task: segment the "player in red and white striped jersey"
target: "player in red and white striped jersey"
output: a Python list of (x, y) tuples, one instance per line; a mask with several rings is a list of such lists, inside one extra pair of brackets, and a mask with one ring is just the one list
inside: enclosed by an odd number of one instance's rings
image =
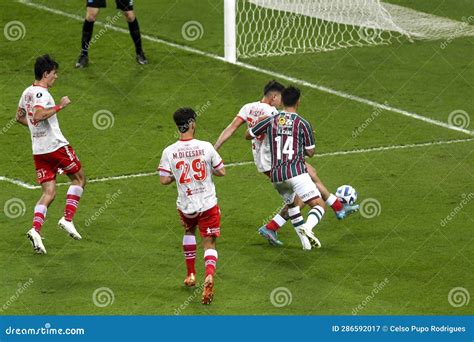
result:
[(176, 181), (178, 192), (177, 206), (181, 221), (185, 229), (185, 234), (183, 238), (183, 247), (187, 268), (187, 276), (184, 282), (187, 287), (196, 285), (195, 268), (196, 244), (195, 232), (198, 225), (204, 249), (205, 270), (206, 274), (202, 299), (202, 304), (210, 304), (213, 298), (214, 277), (218, 256), (216, 249), (216, 240), (220, 235), (220, 210), (217, 203), (217, 198), (212, 176), (225, 176), (225, 169), (222, 159), (211, 144), (194, 138), (196, 123), (196, 113), (190, 108), (179, 108), (173, 116), (181, 138), (173, 144), (165, 148), (159, 166), (160, 181), (164, 186)]
[(55, 105), (55, 102), (48, 89), (53, 86), (57, 77), (58, 64), (47, 54), (36, 59), (35, 68), (35, 82), (24, 91), (20, 99), (15, 119), (24, 126), (28, 126), (31, 134), (33, 155), (37, 174), (37, 180), (41, 185), (43, 193), (35, 208), (34, 214), (33, 227), (27, 234), (36, 252), (40, 254), (47, 254), (40, 234), (46, 215), (47, 209), (54, 199), (56, 191), (56, 173), (66, 173), (72, 182), (67, 192), (67, 197), (64, 215), (58, 223), (59, 227), (66, 231), (73, 239), (80, 240), (81, 236), (77, 231), (72, 221), (74, 216), (86, 182), (86, 178), (80, 162), (69, 143), (61, 132), (56, 114), (71, 103), (67, 96), (62, 98), (59, 105)]

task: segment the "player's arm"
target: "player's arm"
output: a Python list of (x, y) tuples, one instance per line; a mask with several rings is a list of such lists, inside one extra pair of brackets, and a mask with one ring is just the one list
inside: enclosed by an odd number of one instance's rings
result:
[(309, 157), (310, 157), (314, 156), (315, 152), (315, 145), (314, 132), (312, 127), (310, 123), (308, 122), (304, 122), (303, 127), (303, 136), (304, 142), (305, 154)]
[(215, 176), (222, 177), (226, 175), (225, 167), (222, 167), (222, 168), (215, 170), (217, 169), (213, 169), (213, 173)]
[(157, 172), (158, 170), (160, 178), (160, 183), (163, 185), (168, 185), (174, 182), (175, 180), (174, 176), (171, 170), (171, 166), (169, 162), (167, 157), (166, 150), (164, 150), (162, 156)]
[(160, 183), (163, 185), (168, 185), (174, 182), (175, 180), (174, 176), (171, 171), (163, 167), (161, 163), (158, 170), (160, 178)]
[(230, 124), (223, 130), (214, 146), (215, 150), (219, 150), (222, 145), (230, 138), (241, 125), (245, 123), (245, 121), (241, 118), (242, 117), (236, 116)]
[(46, 120), (50, 118), (52, 116), (71, 103), (70, 99), (66, 96), (61, 98), (60, 103), (60, 104), (55, 106), (51, 108), (44, 108), (40, 106), (34, 106), (33, 109), (33, 120), (36, 122)]
[(20, 107), (19, 107), (16, 113), (16, 121), (21, 124), (25, 126), (28, 126), (26, 114), (26, 110)]
[(261, 121), (257, 123), (254, 127), (248, 129), (246, 133), (245, 137), (248, 141), (266, 132), (268, 127), (271, 123), (273, 116), (271, 116), (265, 118)]
[(305, 154), (309, 157), (313, 157), (315, 153), (315, 149), (314, 148), (310, 149), (305, 148)]
[(175, 178), (172, 176), (164, 176), (160, 174), (160, 183), (163, 185), (168, 185), (174, 182)]
[(213, 175), (220, 177), (225, 176), (226, 172), (225, 171), (224, 163), (222, 159), (216, 149), (213, 149), (211, 144), (212, 153), (211, 151), (211, 160), (210, 162), (212, 167), (212, 171)]

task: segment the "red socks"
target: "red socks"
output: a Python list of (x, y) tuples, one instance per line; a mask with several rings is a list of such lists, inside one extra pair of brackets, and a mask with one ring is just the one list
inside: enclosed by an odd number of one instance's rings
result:
[(195, 268), (196, 248), (196, 239), (194, 235), (184, 235), (183, 238), (183, 248), (186, 264), (187, 270), (187, 274), (190, 275), (191, 273), (196, 274)]
[(209, 275), (215, 276), (214, 275), (218, 258), (217, 250), (213, 249), (206, 249), (204, 253), (205, 267), (206, 278)]
[(334, 194), (330, 194), (330, 195), (326, 201), (326, 204), (330, 206), (336, 212), (337, 212), (343, 209), (343, 206), (339, 199)]
[(71, 185), (68, 190), (66, 204), (64, 212), (64, 216), (67, 222), (68, 221), (72, 221), (75, 214), (81, 197), (83, 192), (83, 188), (79, 186), (73, 185)]
[(268, 224), (267, 222), (266, 228), (273, 231), (276, 231), (282, 226), (286, 223), (286, 221), (281, 215), (277, 214)]
[(47, 211), (47, 207), (39, 204), (35, 206), (34, 212), (33, 227), (39, 234), (44, 223), (45, 218)]

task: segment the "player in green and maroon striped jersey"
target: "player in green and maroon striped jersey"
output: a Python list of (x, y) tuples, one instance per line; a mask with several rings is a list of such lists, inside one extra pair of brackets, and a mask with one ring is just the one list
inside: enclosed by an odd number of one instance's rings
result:
[[(249, 130), (248, 134), (253, 137), (263, 134), (267, 134), (272, 157), (272, 166), (270, 174), (273, 184), (290, 208), (288, 211), (293, 225), (300, 238), (305, 250), (311, 249), (311, 245), (315, 247), (320, 247), (319, 241), (314, 235), (312, 230), (319, 222), (324, 214), (324, 202), (319, 191), (309, 175), (305, 163), (305, 156), (313, 156), (315, 148), (313, 130), (310, 123), (296, 113), (300, 100), (300, 91), (293, 87), (288, 87), (283, 91), (282, 96), (284, 111), (262, 121)], [(306, 224), (301, 216), (300, 209), (295, 202), (296, 194), (305, 203), (309, 205), (311, 208)], [(343, 208), (348, 211), (352, 208)]]

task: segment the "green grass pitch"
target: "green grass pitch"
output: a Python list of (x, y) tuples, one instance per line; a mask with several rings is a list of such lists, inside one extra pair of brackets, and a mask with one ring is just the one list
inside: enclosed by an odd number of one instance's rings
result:
[[(472, 302), (456, 308), (448, 299), (451, 290), (460, 287), (474, 295), (473, 257), (473, 143), (472, 136), (302, 86), (303, 97), (300, 113), (314, 124), (318, 155), (310, 160), (332, 192), (341, 184), (351, 184), (359, 191), (359, 202), (374, 198), (380, 205), (379, 215), (368, 219), (358, 213), (339, 223), (330, 209), (316, 231), (323, 249), (303, 253), (298, 238), (288, 222), (279, 233), (286, 246), (272, 249), (255, 232), (282, 204), (271, 184), (250, 165), (228, 167), (227, 177), (215, 180), (222, 213), (222, 235), (218, 241), (219, 260), (217, 269), (215, 302), (205, 307), (199, 303), (200, 293), (183, 287), (185, 268), (181, 247), (182, 231), (175, 208), (176, 186), (163, 187), (156, 176), (88, 183), (74, 222), (85, 239), (76, 243), (55, 227), (64, 207), (66, 186), (60, 186), (43, 229), (48, 255), (36, 256), (25, 238), (40, 191), (0, 181), (0, 307), (2, 315), (33, 314), (139, 315), (262, 314), (431, 314), (464, 315), (473, 313)], [(60, 127), (79, 155), (89, 179), (155, 171), (163, 148), (177, 139), (171, 114), (179, 105), (200, 109), (197, 138), (214, 142), (244, 103), (257, 100), (269, 76), (144, 39), (144, 49), (151, 64), (143, 67), (135, 63), (132, 43), (128, 34), (108, 30), (90, 50), (91, 65), (85, 70), (74, 70), (82, 25), (80, 21), (8, 0), (2, 2), (0, 96), (0, 176), (35, 184), (35, 176), (28, 129), (12, 122), (21, 93), (33, 80), (34, 57), (50, 52), (60, 63), (59, 79), (51, 91), (56, 100), (68, 94), (73, 104), (59, 114)], [(450, 113), (458, 109), (473, 115), (474, 38), (455, 39), (443, 50), (439, 41), (339, 50), (327, 53), (249, 59), (248, 63), (446, 122)], [(140, 1), (134, 3), (143, 33), (222, 56), (223, 17), (221, 1)], [(474, 12), (473, 1), (392, 1), (415, 9), (459, 20)], [(250, 146), (240, 130), (220, 151), (227, 164), (251, 160)], [(80, 16), (85, 14), (84, 1), (34, 0), (38, 4)], [(180, 33), (184, 22), (196, 20), (205, 28), (201, 39), (187, 42)], [(16, 20), (23, 22), (26, 36), (16, 41), (8, 41), (2, 33), (6, 23)], [(93, 127), (93, 115), (103, 109), (114, 114), (113, 126), (102, 131)], [(103, 286), (112, 290), (114, 301), (105, 307), (94, 305), (92, 293)], [(25, 211), (8, 218), (3, 207), (13, 198), (23, 201)], [(342, 155), (333, 152), (412, 144), (425, 145)], [(276, 288), (285, 288), (286, 306), (273, 305), (270, 296)], [(100, 12), (99, 21), (117, 14), (111, 0), (108, 8)], [(203, 281), (202, 248), (197, 257), (198, 280)], [(355, 138), (353, 132), (372, 117), (370, 124)], [(423, 144), (451, 140), (464, 140), (448, 144)], [(126, 28), (125, 20), (119, 19), (115, 25)]]

